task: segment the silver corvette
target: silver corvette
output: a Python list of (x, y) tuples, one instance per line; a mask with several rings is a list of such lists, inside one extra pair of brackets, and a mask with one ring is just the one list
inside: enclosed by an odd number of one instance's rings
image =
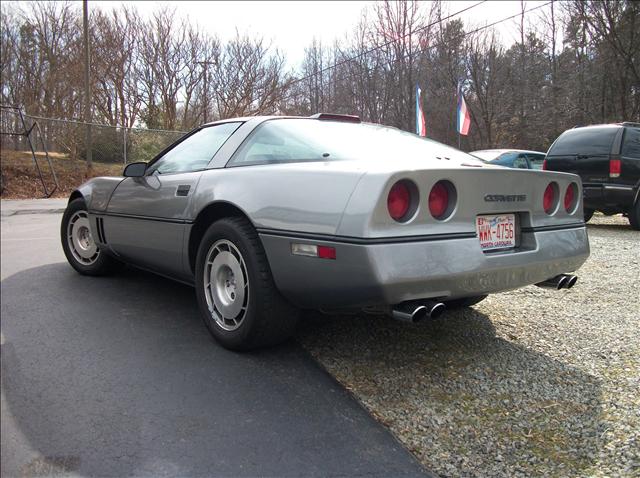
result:
[(197, 128), (148, 162), (128, 164), (122, 177), (100, 177), (88, 181), (72, 193), (61, 225), (62, 246), (69, 262), (80, 273), (90, 275), (110, 274), (125, 262), (193, 285), (204, 322), (218, 341), (229, 349), (244, 350), (278, 343), (292, 334), (300, 309), (358, 309), (387, 312), (398, 319), (414, 321), (439, 315), (446, 307), (470, 306), (490, 294), (533, 284), (561, 289), (573, 286), (577, 278), (569, 273), (579, 268), (590, 254), (582, 207), (582, 186), (578, 176), (562, 173), (509, 169), (488, 165), (456, 149), (393, 128), (364, 123), (352, 116), (319, 114), (312, 117), (253, 117), (220, 121)]

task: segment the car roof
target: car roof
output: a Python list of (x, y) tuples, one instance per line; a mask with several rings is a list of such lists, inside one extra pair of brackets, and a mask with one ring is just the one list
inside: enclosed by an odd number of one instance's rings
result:
[(543, 155), (546, 153), (542, 152), (530, 150), (512, 149), (511, 149), (486, 149), (482, 150), (478, 150), (470, 152), (469, 154), (480, 153), (495, 153), (498, 155), (509, 152), (524, 153), (542, 154)]
[(577, 130), (593, 129), (597, 129), (620, 128), (627, 126), (634, 126), (630, 123), (611, 123), (609, 124), (599, 124), (580, 126), (576, 126), (565, 131), (565, 132)]

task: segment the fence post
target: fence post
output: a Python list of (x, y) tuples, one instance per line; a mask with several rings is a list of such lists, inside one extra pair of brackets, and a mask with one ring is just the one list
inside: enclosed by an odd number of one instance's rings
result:
[(124, 165), (128, 164), (127, 163), (127, 130), (126, 126), (123, 126), (123, 149)]

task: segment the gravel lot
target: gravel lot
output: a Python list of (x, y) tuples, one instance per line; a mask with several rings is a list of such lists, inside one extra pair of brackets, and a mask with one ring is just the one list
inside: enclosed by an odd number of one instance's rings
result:
[(473, 308), (445, 313), (439, 320), (412, 325), (377, 316), (345, 317), (309, 314), (298, 335), (299, 342), (411, 450), (428, 469), (444, 476), (640, 476), (640, 232), (631, 230), (625, 218), (596, 215), (588, 225), (592, 256), (578, 272), (579, 282), (571, 291), (551, 291), (533, 286), (507, 293), (493, 295)]

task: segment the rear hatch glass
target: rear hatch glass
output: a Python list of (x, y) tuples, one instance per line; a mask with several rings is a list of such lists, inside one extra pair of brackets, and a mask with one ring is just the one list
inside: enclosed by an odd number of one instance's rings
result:
[(595, 181), (608, 181), (609, 159), (614, 140), (620, 129), (617, 125), (598, 127), (579, 128), (567, 131), (560, 136), (551, 147), (546, 157), (548, 169), (579, 174), (584, 182)]

